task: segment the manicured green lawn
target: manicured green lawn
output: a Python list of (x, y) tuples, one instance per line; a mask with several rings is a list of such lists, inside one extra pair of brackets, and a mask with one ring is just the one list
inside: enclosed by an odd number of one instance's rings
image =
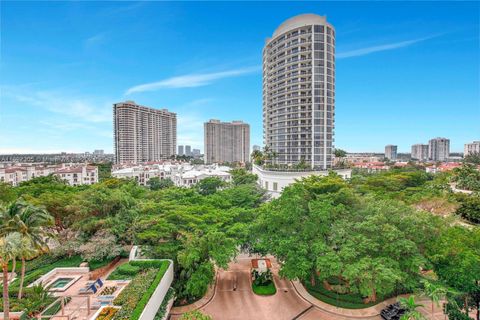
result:
[(255, 294), (260, 295), (273, 295), (276, 293), (276, 289), (275, 285), (273, 281), (270, 281), (268, 285), (262, 286), (258, 286), (252, 283), (252, 289)]

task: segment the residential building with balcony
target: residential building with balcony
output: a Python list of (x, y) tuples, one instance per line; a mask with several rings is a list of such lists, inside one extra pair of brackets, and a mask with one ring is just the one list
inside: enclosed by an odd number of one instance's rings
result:
[(397, 146), (395, 145), (388, 145), (386, 146), (385, 147), (385, 158), (387, 158), (389, 160), (395, 161), (397, 158)]
[(11, 184), (13, 186), (17, 186), (21, 183), (37, 177), (44, 177), (52, 174), (67, 182), (68, 184), (73, 186), (82, 185), (90, 185), (98, 182), (98, 167), (84, 164), (77, 164), (73, 163), (67, 164), (54, 165), (36, 164), (12, 164), (0, 166), (0, 182)]
[(276, 29), (271, 38), (267, 39), (263, 52), (263, 117), (264, 145), (276, 154), (273, 163), (281, 165), (295, 165), (302, 162), (306, 163), (314, 170), (327, 170), (332, 168), (334, 140), (335, 90), (335, 29), (324, 17), (313, 14), (303, 14), (289, 19), (284, 22)]
[(429, 145), (427, 144), (415, 144), (411, 146), (411, 158), (412, 160), (423, 161), (427, 161), (429, 157)]
[(160, 110), (139, 105), (132, 101), (128, 101), (113, 104), (114, 139), (115, 159), (116, 163), (127, 163), (125, 162), (137, 163), (149, 161), (158, 161), (163, 159), (167, 159), (176, 154), (177, 132), (177, 123), (176, 114), (164, 109)]
[(473, 141), (472, 143), (468, 143), (464, 145), (464, 157), (475, 153), (480, 154), (480, 141)]
[(204, 124), (204, 161), (206, 164), (221, 163), (233, 163), (237, 162), (241, 163), (245, 163), (249, 161), (250, 141), (250, 125), (241, 121), (223, 122), (212, 119)]
[(448, 160), (450, 152), (450, 139), (438, 137), (433, 139), (429, 140), (429, 160), (436, 161), (442, 161), (444, 162)]

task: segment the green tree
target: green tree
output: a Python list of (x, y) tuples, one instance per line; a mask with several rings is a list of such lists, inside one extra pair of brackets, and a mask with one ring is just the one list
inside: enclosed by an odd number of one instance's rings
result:
[(463, 194), (456, 197), (459, 200), (460, 204), (456, 211), (456, 214), (473, 223), (480, 224), (480, 194), (464, 195)]
[(336, 148), (334, 151), (334, 153), (335, 157), (342, 158), (346, 157), (347, 153), (345, 150), (340, 149)]
[(471, 153), (463, 158), (465, 163), (469, 163), (473, 164), (480, 165), (480, 153), (477, 152)]
[(444, 286), (440, 284), (434, 283), (425, 279), (423, 280), (422, 281), (423, 287), (422, 294), (427, 297), (432, 301), (431, 307), (431, 311), (432, 317), (433, 319), (434, 313), (434, 305), (436, 304), (438, 308), (440, 300), (445, 298), (448, 292), (448, 289)]
[(256, 165), (262, 165), (264, 161), (264, 155), (262, 151), (258, 150), (254, 150), (251, 155), (251, 156), (253, 160)]
[(206, 315), (201, 312), (197, 310), (193, 310), (183, 314), (181, 318), (181, 320), (211, 320), (212, 318), (210, 316)]
[(419, 304), (416, 303), (415, 299), (416, 298), (412, 295), (407, 298), (401, 298), (399, 299), (400, 305), (407, 311), (401, 316), (400, 320), (422, 320), (427, 318), (421, 313), (421, 312), (417, 310), (419, 307), (423, 307), (423, 305)]
[(251, 184), (256, 183), (258, 178), (257, 175), (249, 173), (249, 172), (244, 169), (240, 168), (238, 169), (233, 169), (229, 172), (232, 176), (232, 184), (236, 186), (246, 184)]
[(428, 246), (428, 252), (430, 260), (433, 264), (434, 270), (441, 280), (458, 292), (463, 298), (462, 308), (465, 314), (468, 315), (469, 310), (473, 309), (477, 311), (477, 319), (479, 315), (480, 301), (480, 228), (468, 228), (457, 226), (447, 228), (434, 242)]
[[(48, 247), (47, 240), (53, 236), (46, 228), (54, 225), (54, 219), (45, 209), (31, 205), (23, 200), (18, 200), (12, 203), (6, 208), (0, 210), (0, 219), (3, 223), (0, 229), (0, 236), (4, 236), (10, 233), (15, 232), (20, 234), (22, 239), (22, 253), (21, 257), (22, 265), (22, 273), (20, 281), (19, 300), (22, 296), (23, 284), (25, 273), (26, 258), (32, 257), (32, 251), (36, 250), (40, 252), (44, 252), (48, 251)], [(31, 250), (27, 247), (32, 246)]]
[(1, 204), (3, 201), (4, 204), (8, 203), (12, 201), (16, 198), (15, 189), (9, 184), (2, 182), (0, 182), (0, 202)]
[(8, 284), (9, 277), (8, 266), (9, 262), (13, 260), (17, 254), (18, 247), (21, 240), (21, 235), (18, 233), (8, 233), (10, 234), (0, 236), (0, 265), (2, 266), (3, 282), (3, 308), (4, 320), (10, 320), (9, 314), (10, 310), (9, 297), (9, 282)]
[(219, 178), (217, 177), (208, 177), (199, 181), (195, 186), (195, 187), (201, 195), (208, 195), (213, 194), (220, 188), (224, 186), (225, 186), (225, 182)]
[(468, 163), (464, 163), (462, 166), (453, 170), (453, 174), (452, 181), (456, 182), (459, 189), (462, 189), (474, 191), (480, 191), (480, 171), (475, 165)]
[(147, 185), (151, 190), (158, 190), (171, 187), (175, 185), (174, 184), (173, 182), (170, 178), (162, 179), (158, 178), (160, 177), (153, 177), (148, 180)]

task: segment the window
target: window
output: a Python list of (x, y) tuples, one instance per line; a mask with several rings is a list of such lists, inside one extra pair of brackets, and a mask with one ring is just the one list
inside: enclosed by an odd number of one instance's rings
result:
[(278, 183), (277, 182), (273, 182), (273, 190), (276, 191), (277, 191), (278, 187)]
[(268, 181), (265, 181), (265, 189), (269, 190), (268, 189)]

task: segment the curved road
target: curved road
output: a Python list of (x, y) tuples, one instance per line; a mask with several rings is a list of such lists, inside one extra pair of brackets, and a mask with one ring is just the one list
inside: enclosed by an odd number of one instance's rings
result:
[[(290, 281), (278, 277), (278, 266), (272, 258), (273, 266), (274, 279), (278, 293), (272, 296), (259, 296), (253, 293), (251, 288), (250, 271), (250, 263), (252, 256), (242, 255), (237, 257), (236, 261), (229, 264), (228, 270), (219, 270), (218, 274), (216, 291), (212, 300), (200, 309), (203, 313), (210, 315), (215, 320), (260, 320), (264, 319), (287, 320), (348, 320), (348, 318), (332, 314), (328, 312), (321, 310), (299, 296)], [(179, 319), (181, 316), (171, 316), (172, 320)], [(380, 317), (374, 317), (373, 319), (380, 319)]]

